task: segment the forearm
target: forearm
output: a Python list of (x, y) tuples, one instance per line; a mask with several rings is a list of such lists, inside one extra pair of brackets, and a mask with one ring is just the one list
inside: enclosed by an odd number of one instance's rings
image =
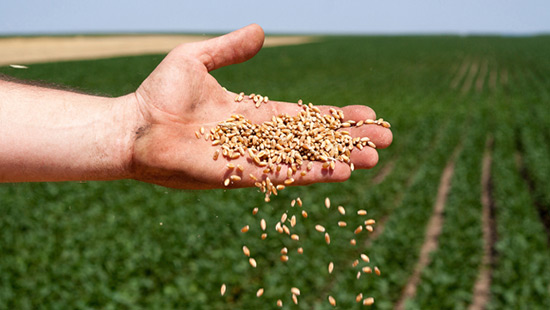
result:
[(131, 148), (135, 129), (134, 121), (136, 118), (131, 105), (131, 96), (116, 98), (106, 98), (3, 81), (0, 80), (0, 182), (57, 181), (82, 180), (110, 180), (130, 177)]

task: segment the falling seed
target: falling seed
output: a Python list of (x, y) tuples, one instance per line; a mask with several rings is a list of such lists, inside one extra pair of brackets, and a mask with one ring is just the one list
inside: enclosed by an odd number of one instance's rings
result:
[(342, 206), (338, 206), (338, 210), (340, 214), (345, 215), (346, 212), (344, 207)]
[(373, 226), (369, 225), (368, 225), (365, 227), (367, 231), (371, 232), (375, 231), (374, 230)]
[(250, 251), (248, 247), (247, 246), (243, 246), (243, 248), (242, 249), (245, 256), (250, 257)]
[(247, 225), (245, 226), (241, 229), (242, 234), (243, 233), (244, 233), (248, 232), (250, 227), (248, 226), (250, 225)]
[(266, 229), (266, 223), (265, 219), (262, 218), (260, 222), (260, 226), (262, 231), (265, 231)]
[(289, 259), (290, 258), (286, 255), (281, 255), (280, 260), (283, 262), (287, 262)]
[(300, 296), (301, 293), (299, 289), (295, 287), (292, 287), (291, 289), (291, 293), (295, 295)]
[(249, 176), (252, 180), (257, 181), (257, 179), (254, 175), (250, 174), (249, 175)]
[(277, 301), (277, 305), (278, 307), (282, 307), (283, 305), (283, 303), (281, 299), (278, 299)]
[(263, 240), (265, 240), (267, 237), (267, 233), (262, 233), (261, 238)]
[(197, 139), (200, 139), (201, 137), (200, 133), (197, 131), (195, 131), (195, 135)]
[(296, 225), (297, 219), (296, 221), (296, 217), (297, 216), (293, 215), (290, 220), (291, 227), (293, 227)]
[(297, 306), (298, 302), (297, 295), (293, 294), (292, 295), (292, 299), (293, 301)]
[(336, 306), (336, 301), (332, 296), (328, 296), (328, 300), (329, 302), (332, 306)]
[(18, 69), (28, 69), (28, 67), (23, 65), (15, 64), (11, 64), (9, 65), (11, 68)]
[(325, 204), (326, 208), (330, 208), (330, 200), (327, 196), (325, 199)]
[(290, 235), (290, 230), (287, 226), (283, 224), (282, 227), (284, 232), (288, 235)]
[(357, 213), (358, 215), (363, 216), (367, 214), (367, 211), (365, 210), (358, 210)]
[(293, 183), (294, 181), (294, 179), (293, 178), (289, 178), (285, 180), (284, 183), (285, 185), (289, 185)]
[(356, 297), (355, 299), (357, 303), (361, 302), (361, 301), (363, 298), (363, 294), (361, 293), (359, 293)]
[(359, 279), (360, 279), (362, 273), (360, 272), (362, 271), (358, 271), (356, 275), (356, 278)]
[(288, 216), (287, 213), (283, 213), (283, 215), (281, 217), (281, 223), (284, 223), (287, 219)]
[(225, 186), (227, 187), (230, 183), (230, 179), (228, 177), (226, 180), (225, 178), (224, 185)]
[(368, 274), (372, 273), (372, 268), (368, 266), (366, 266), (362, 268), (362, 271), (365, 273), (370, 273)]
[(307, 171), (311, 171), (313, 167), (313, 162), (310, 161), (307, 166)]
[(288, 249), (285, 247), (283, 247), (280, 252), (280, 253), (284, 255), (288, 254)]
[(296, 201), (298, 204), (298, 206), (302, 207), (302, 202), (301, 198), (297, 198)]
[(258, 213), (259, 209), (256, 207), (255, 207), (252, 212), (253, 215), (256, 215)]
[(332, 170), (336, 169), (335, 168), (335, 161), (331, 161), (330, 164), (331, 171)]
[(259, 297), (261, 297), (263, 295), (264, 291), (264, 290), (265, 289), (261, 288), (256, 292), (256, 296)]
[(221, 296), (225, 296), (224, 295), (226, 291), (226, 285), (225, 283), (223, 284), (222, 285), (220, 289)]
[(339, 227), (346, 227), (347, 225), (348, 224), (344, 221), (339, 221), (338, 224)]
[(297, 249), (297, 253), (299, 254), (303, 254), (303, 249), (304, 248), (300, 247)]
[(296, 199), (293, 199), (291, 202), (291, 207), (294, 207), (296, 202)]
[(351, 163), (350, 166), (350, 170), (353, 172), (355, 169), (355, 167), (353, 163)]
[(330, 237), (328, 233), (325, 233), (325, 240), (327, 244), (330, 244), (331, 240), (330, 241)]
[(292, 239), (296, 241), (300, 240), (299, 239), (299, 236), (296, 234), (292, 234), (291, 236), (291, 240)]
[(287, 173), (287, 177), (290, 178), (292, 177), (293, 171), (291, 167), (288, 167)]
[(358, 226), (355, 230), (354, 232), (355, 234), (359, 234), (363, 229), (363, 227), (362, 226)]
[(354, 269), (359, 263), (359, 259), (358, 261), (357, 259), (353, 261), (352, 266)]
[(303, 217), (306, 218), (308, 217), (308, 215), (306, 211), (305, 210), (301, 210), (303, 211), (301, 212)]
[(315, 225), (315, 229), (320, 232), (325, 232), (325, 228), (321, 225)]
[(370, 297), (363, 300), (363, 305), (369, 306), (373, 304), (374, 304), (374, 298), (372, 297)]
[(279, 184), (281, 185), (277, 185), (276, 188), (277, 190), (281, 190), (285, 189), (285, 185)]
[(365, 221), (365, 225), (373, 225), (375, 224), (375, 220), (373, 219), (369, 219)]
[(381, 272), (378, 267), (375, 266), (374, 269), (375, 274), (378, 276), (382, 275), (381, 274)]
[(369, 258), (366, 254), (362, 254), (360, 255), (362, 260), (368, 263), (369, 261), (370, 263), (370, 259)]
[(218, 150), (216, 150), (213, 155), (213, 160), (217, 160), (220, 153), (220, 151)]
[(249, 262), (252, 267), (255, 268), (257, 267), (257, 263), (255, 259), (253, 258), (249, 258)]
[(333, 262), (330, 262), (328, 266), (328, 270), (329, 274), (331, 274), (333, 270), (334, 266)]
[(354, 246), (356, 245), (356, 240), (355, 239), (351, 239), (350, 242), (351, 245)]

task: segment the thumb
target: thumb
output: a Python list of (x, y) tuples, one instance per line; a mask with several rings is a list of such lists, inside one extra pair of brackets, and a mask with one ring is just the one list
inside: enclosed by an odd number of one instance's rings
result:
[(222, 36), (208, 40), (191, 44), (184, 45), (185, 52), (189, 55), (194, 57), (201, 61), (209, 71), (214, 70), (229, 65), (243, 62), (251, 58), (258, 53), (262, 46), (264, 41), (264, 33), (261, 27), (256, 24), (252, 24), (238, 30)]

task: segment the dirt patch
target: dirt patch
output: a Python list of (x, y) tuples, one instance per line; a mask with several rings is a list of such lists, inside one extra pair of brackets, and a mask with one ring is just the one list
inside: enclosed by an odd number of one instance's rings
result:
[[(167, 53), (179, 44), (206, 40), (213, 36), (187, 35), (124, 35), (122, 36), (96, 36), (52, 37), (26, 37), (0, 38), (0, 65), (19, 64), (27, 64), (58, 61), (91, 59), (150, 54)], [(263, 47), (287, 45), (294, 45), (308, 43), (319, 39), (311, 36), (281, 36), (271, 37), (267, 36)]]
[(480, 93), (482, 92), (488, 70), (488, 61), (486, 60), (484, 61), (477, 79), (475, 84), (476, 86), (476, 92)]
[(430, 255), (438, 246), (438, 238), (442, 230), (444, 219), (444, 212), (446, 201), (451, 185), (451, 181), (454, 171), (456, 159), (461, 149), (461, 145), (458, 145), (451, 156), (442, 174), (439, 185), (437, 195), (432, 214), (427, 227), (423, 244), (421, 248), (419, 258), (412, 274), (409, 278), (400, 298), (393, 309), (398, 310), (403, 310), (407, 300), (414, 297), (416, 293), (423, 269), (429, 265), (430, 261)]
[(495, 205), (492, 196), (493, 189), (491, 173), (492, 155), (493, 140), (492, 136), (488, 136), (483, 157), (482, 166), (481, 184), (482, 188), (481, 196), (482, 212), (483, 251), (483, 255), (479, 272), (478, 277), (474, 286), (472, 302), (468, 308), (470, 310), (485, 310), (490, 298), (490, 289), (492, 273), (492, 267), (495, 261), (496, 253), (495, 247), (496, 239), (495, 210)]
[(451, 87), (452, 89), (456, 89), (459, 85), (460, 82), (464, 77), (467, 72), (468, 68), (470, 65), (470, 60), (466, 58), (463, 62), (457, 74), (454, 78), (451, 83)]

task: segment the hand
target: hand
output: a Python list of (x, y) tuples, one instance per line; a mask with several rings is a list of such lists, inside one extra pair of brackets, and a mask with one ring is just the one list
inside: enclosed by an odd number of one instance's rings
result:
[[(284, 113), (295, 115), (301, 110), (297, 104), (271, 101), (256, 109), (252, 100), (247, 98), (241, 102), (235, 102), (236, 94), (224, 90), (208, 72), (221, 67), (246, 61), (252, 57), (260, 50), (264, 40), (263, 30), (258, 25), (251, 25), (227, 35), (201, 42), (181, 45), (172, 50), (135, 92), (135, 102), (138, 112), (139, 130), (134, 142), (131, 167), (131, 174), (134, 179), (174, 188), (197, 189), (223, 188), (223, 182), (228, 176), (227, 166), (228, 160), (220, 156), (217, 160), (213, 160), (212, 155), (218, 147), (211, 146), (211, 142), (196, 138), (195, 132), (203, 126), (206, 131), (235, 114), (241, 114), (255, 124), (270, 120), (272, 116)], [(349, 165), (337, 161), (335, 170), (322, 169), (321, 162), (315, 162), (312, 170), (305, 177), (297, 176), (294, 185), (300, 185), (321, 182), (335, 182), (347, 180), (351, 173)], [(391, 130), (377, 125), (366, 125), (349, 130), (353, 136), (368, 136), (380, 148), (388, 147), (392, 140)], [(244, 167), (242, 181), (234, 183), (229, 187), (240, 187), (253, 186), (255, 181), (248, 177), (250, 173), (261, 179), (263, 169), (255, 165), (248, 157), (230, 161)], [(357, 169), (371, 168), (378, 162), (378, 155), (376, 149), (366, 147), (360, 151), (356, 149), (351, 153), (351, 159)], [(342, 109), (347, 119), (358, 120), (375, 119), (376, 115), (373, 110), (365, 106), (347, 106)], [(281, 184), (285, 178), (286, 172), (279, 175), (268, 174), (273, 183)], [(328, 115), (328, 107), (317, 106)]]

